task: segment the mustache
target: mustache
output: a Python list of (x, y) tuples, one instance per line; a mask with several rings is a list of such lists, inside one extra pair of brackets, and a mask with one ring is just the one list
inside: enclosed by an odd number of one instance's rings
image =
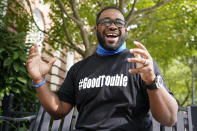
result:
[(103, 33), (105, 34), (109, 34), (112, 33), (113, 34), (117, 34), (119, 37), (120, 33), (118, 30), (114, 30), (114, 31), (106, 29), (106, 31), (105, 29)]

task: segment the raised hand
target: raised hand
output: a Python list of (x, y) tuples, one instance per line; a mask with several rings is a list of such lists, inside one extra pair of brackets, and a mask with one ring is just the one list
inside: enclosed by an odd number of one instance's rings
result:
[(44, 77), (50, 70), (52, 66), (56, 60), (56, 58), (53, 58), (47, 63), (42, 60), (39, 54), (38, 47), (37, 43), (36, 45), (35, 43), (30, 50), (30, 54), (29, 56), (26, 64), (28, 72), (29, 72), (34, 82), (40, 81), (40, 80), (42, 81)]
[(134, 45), (135, 45), (139, 48), (131, 49), (130, 48), (130, 52), (134, 54), (134, 57), (132, 58), (128, 58), (128, 62), (132, 62), (136, 63), (136, 69), (130, 69), (129, 72), (132, 73), (136, 73), (140, 74), (141, 78), (144, 80), (147, 85), (151, 85), (154, 81), (156, 76), (155, 75), (154, 70), (152, 57), (151, 56), (147, 50), (141, 43), (134, 41)]

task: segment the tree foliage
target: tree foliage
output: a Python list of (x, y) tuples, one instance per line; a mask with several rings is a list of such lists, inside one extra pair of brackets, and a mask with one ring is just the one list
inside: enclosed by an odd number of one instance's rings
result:
[(11, 92), (15, 94), (14, 103), (18, 103), (18, 105), (14, 106), (15, 110), (19, 110), (19, 103), (23, 101), (29, 107), (24, 107), (24, 110), (30, 110), (32, 107), (32, 103), (34, 103), (37, 99), (36, 93), (34, 89), (32, 87), (32, 81), (27, 71), (25, 64), (27, 59), (29, 47), (29, 46), (30, 45), (25, 43), (26, 32), (28, 29), (29, 18), (29, 14), (25, 11), (22, 5), (16, 1), (10, 1), (12, 2), (5, 3), (1, 3), (0, 10), (0, 22), (1, 26), (0, 31), (0, 82), (0, 100), (1, 100)]

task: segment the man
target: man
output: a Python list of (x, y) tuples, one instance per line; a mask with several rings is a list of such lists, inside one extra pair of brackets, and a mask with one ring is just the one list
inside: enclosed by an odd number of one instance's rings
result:
[(107, 7), (100, 12), (97, 17), (95, 29), (99, 43), (97, 52), (91, 56), (77, 63), (69, 70), (66, 78), (60, 89), (56, 94), (50, 91), (45, 82), (46, 79), (44, 77), (51, 68), (56, 59), (52, 58), (49, 63), (44, 63), (41, 59), (38, 53), (38, 48), (35, 44), (30, 51), (30, 55), (27, 62), (27, 68), (34, 82), (39, 99), (44, 108), (56, 119), (61, 118), (68, 114), (71, 109), (76, 105), (79, 113), (76, 126), (77, 131), (122, 131), (120, 130), (129, 131), (152, 131), (152, 124), (149, 110), (151, 110), (153, 117), (161, 123), (168, 126), (172, 126), (176, 121), (178, 107), (177, 103), (168, 90), (165, 83), (162, 78), (160, 71), (156, 63), (152, 59), (146, 48), (138, 42), (133, 43), (139, 48), (127, 50), (125, 41), (127, 30), (125, 27), (125, 21), (123, 13), (118, 8), (112, 7)]

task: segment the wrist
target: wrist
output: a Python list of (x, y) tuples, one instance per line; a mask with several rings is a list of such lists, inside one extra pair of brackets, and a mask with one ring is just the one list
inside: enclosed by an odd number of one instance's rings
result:
[(151, 77), (152, 78), (147, 81), (143, 81), (145, 82), (145, 85), (149, 86), (153, 84), (154, 83), (156, 79), (156, 75), (154, 75)]
[(150, 90), (153, 90), (161, 88), (163, 85), (163, 80), (161, 76), (162, 75), (157, 75), (155, 78), (154, 82), (150, 85), (146, 85), (146, 88)]
[(40, 82), (44, 81), (45, 77), (43, 77), (45, 76), (34, 79), (32, 77), (33, 83), (33, 84), (37, 84), (35, 85), (42, 83)]
[[(40, 80), (39, 80), (39, 84), (35, 83), (37, 84), (33, 83), (32, 82), (33, 87), (38, 88), (36, 87), (41, 87), (45, 84), (46, 80), (46, 76), (43, 81), (40, 82)], [(37, 82), (38, 82), (38, 81), (37, 80)]]

